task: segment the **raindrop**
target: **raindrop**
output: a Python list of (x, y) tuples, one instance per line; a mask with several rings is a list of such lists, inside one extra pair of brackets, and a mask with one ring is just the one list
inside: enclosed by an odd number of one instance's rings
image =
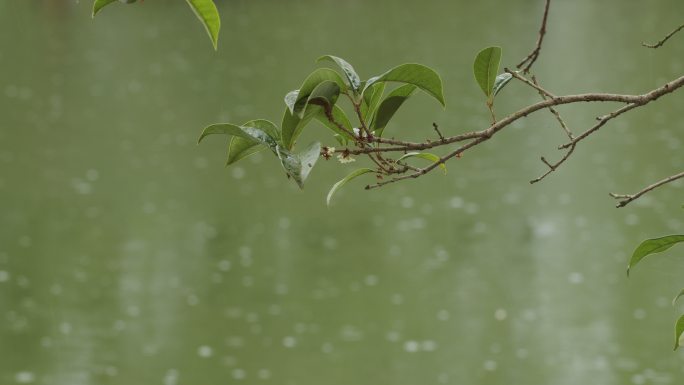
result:
[(492, 360), (488, 360), (483, 364), (483, 368), (488, 371), (494, 371), (496, 370), (498, 365), (496, 361)]
[(267, 369), (263, 368), (265, 369), (260, 369), (257, 374), (259, 379), (266, 380), (270, 378), (271, 377), (271, 373), (269, 369)]
[(289, 348), (293, 348), (297, 345), (297, 341), (295, 337), (291, 336), (286, 336), (285, 338), (284, 336), (282, 343), (284, 347)]
[(494, 316), (496, 320), (501, 321), (505, 320), (507, 317), (507, 311), (504, 309), (500, 309), (502, 308), (495, 310)]
[(200, 357), (207, 358), (211, 357), (213, 354), (213, 350), (210, 346), (206, 345), (203, 345), (198, 348), (197, 352)]
[(247, 374), (245, 370), (238, 368), (237, 368), (232, 371), (232, 377), (237, 380), (241, 380), (245, 379)]
[(409, 340), (404, 343), (404, 350), (411, 353), (418, 352), (418, 351), (420, 347), (419, 343), (417, 341)]
[(15, 381), (18, 383), (23, 383), (21, 384), (29, 383), (33, 383), (35, 380), (35, 374), (29, 371), (22, 371), (15, 374)]

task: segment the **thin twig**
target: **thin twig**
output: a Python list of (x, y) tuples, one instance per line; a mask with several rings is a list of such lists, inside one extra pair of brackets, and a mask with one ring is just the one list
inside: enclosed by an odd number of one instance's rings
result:
[(503, 68), (505, 72), (511, 74), (515, 78), (519, 80), (538, 91), (543, 97), (547, 97), (552, 99), (556, 97), (548, 91), (538, 85), (536, 81), (531, 81), (516, 72), (511, 70), (507, 68)]
[(649, 43), (642, 42), (643, 47), (651, 48), (655, 49), (660, 47), (674, 35), (681, 30), (684, 29), (684, 24), (683, 24), (676, 28), (667, 35), (662, 39), (656, 43), (652, 44), (647, 44)]
[(623, 207), (647, 193), (663, 185), (667, 184), (676, 180), (684, 177), (684, 172), (682, 172), (671, 176), (650, 185), (646, 187), (640, 191), (634, 194), (627, 195), (623, 194), (610, 193), (609, 195), (614, 198), (620, 200), (616, 206), (618, 208)]
[(563, 149), (568, 148), (575, 145), (579, 142), (598, 130), (609, 121), (622, 114), (640, 105), (635, 103), (631, 103), (624, 106), (619, 109), (614, 111), (607, 115), (597, 118), (598, 123), (575, 138), (569, 142), (565, 144), (560, 146), (559, 149)]
[(432, 125), (434, 130), (437, 132), (438, 136), (443, 143), (445, 141), (445, 139), (438, 127), (437, 123), (433, 122)]
[(530, 181), (530, 185), (536, 183), (542, 180), (547, 176), (553, 172), (571, 156), (574, 151), (576, 146), (574, 145), (569, 148), (569, 149), (560, 160), (553, 164), (549, 162), (542, 155), (541, 161), (547, 165), (549, 169), (545, 173), (534, 179)]
[(546, 31), (547, 20), (550, 4), (550, 0), (546, 0), (541, 26), (538, 35), (538, 39), (535, 47), (527, 57), (526, 57), (518, 64), (515, 66), (519, 69), (524, 66), (525, 66), (522, 70), (524, 74), (529, 73), (532, 66), (538, 58)]
[[(547, 108), (554, 116), (570, 140), (574, 140), (574, 136), (571, 131), (568, 127), (564, 120), (556, 109), (552, 107)], [(531, 78), (534, 85), (541, 88), (538, 83), (536, 77), (533, 75)], [(540, 94), (544, 100), (548, 98), (544, 94), (540, 90)]]

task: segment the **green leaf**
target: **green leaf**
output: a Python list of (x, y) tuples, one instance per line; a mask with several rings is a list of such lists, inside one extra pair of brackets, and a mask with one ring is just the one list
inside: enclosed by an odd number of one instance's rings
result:
[(289, 108), (286, 107), (281, 126), (282, 128), (281, 137), (282, 137), (281, 141), (284, 147), (289, 150), (293, 148), (296, 141), (303, 129), (311, 120), (316, 115), (323, 110), (320, 106), (311, 105), (307, 108), (303, 117), (301, 118), (291, 112)]
[(662, 252), (680, 242), (684, 242), (684, 235), (670, 235), (668, 236), (645, 240), (634, 251), (627, 268), (627, 272), (628, 276), (631, 268), (632, 268), (644, 258), (649, 255)]
[(320, 142), (314, 142), (308, 147), (304, 150), (298, 154), (301, 164), (301, 168), (300, 177), (303, 183), (308, 177), (312, 169), (316, 163), (320, 155), (321, 147)]
[(400, 65), (376, 77), (369, 79), (366, 83), (363, 92), (364, 93), (374, 84), (380, 82), (387, 82), (392, 81), (415, 85), (439, 101), (442, 106), (445, 106), (443, 91), (442, 81), (439, 75), (432, 69), (424, 65), (411, 63)]
[(294, 146), (296, 140), (303, 130), (306, 125), (316, 116), (321, 114), (325, 116), (325, 109), (333, 111), (340, 92), (339, 85), (335, 82), (325, 80), (317, 85), (303, 102), (296, 103), (299, 92), (298, 90), (292, 91), (285, 96), (285, 103), (288, 107), (285, 111), (282, 122), (282, 142), (285, 148), (291, 150)]
[[(318, 113), (314, 116), (317, 120), (330, 129), (337, 135), (342, 139), (341, 144), (346, 144), (349, 140), (353, 141), (354, 138), (344, 131), (334, 123), (329, 120), (327, 115), (321, 107)], [(343, 110), (339, 106), (335, 105), (332, 110), (332, 116), (335, 122), (341, 124), (344, 128), (350, 132), (353, 132), (353, 128), (348, 118)]]
[[(435, 154), (423, 152), (410, 152), (397, 159), (399, 161), (411, 157), (416, 157), (420, 158), (436, 163), (441, 161), (441, 158)], [(443, 171), (446, 176), (447, 173), (446, 165), (440, 162), (439, 166)]]
[(353, 179), (361, 175), (374, 172), (374, 170), (367, 168), (362, 168), (354, 171), (333, 185), (327, 195), (326, 201), (328, 206), (330, 205), (331, 199), (336, 192), (348, 182)]
[(295, 105), (294, 113), (296, 113), (302, 118), (307, 107), (312, 104), (321, 106), (326, 110), (331, 110), (333, 105), (336, 103), (340, 93), (340, 88), (335, 82), (329, 81), (323, 81), (316, 86), (304, 103)]
[(473, 69), (474, 75), (477, 82), (484, 93), (489, 99), (492, 95), (493, 89), (499, 68), (501, 57), (501, 47), (488, 47), (478, 53), (474, 62)]
[(214, 49), (217, 50), (220, 27), (220, 17), (217, 8), (212, 0), (186, 0), (188, 4), (204, 26), (212, 42)]
[(681, 345), (680, 346), (680, 341), (681, 337), (684, 332), (684, 315), (677, 320), (677, 321), (675, 325), (675, 341), (674, 350), (676, 351)]
[(493, 88), (493, 96), (495, 97), (510, 81), (513, 77), (510, 73), (502, 73), (496, 77), (495, 82)]
[(380, 104), (372, 121), (370, 128), (371, 132), (375, 132), (375, 135), (382, 136), (384, 129), (396, 112), (407, 99), (412, 95), (416, 88), (416, 86), (411, 84), (406, 84), (392, 91)]
[(284, 100), (284, 101), (286, 105), (290, 111), (294, 111), (294, 107), (298, 97), (299, 91), (298, 89), (289, 92), (285, 95)]
[(338, 65), (344, 73), (347, 79), (350, 86), (356, 93), (359, 89), (361, 82), (359, 75), (357, 74), (352, 65), (343, 59), (332, 55), (325, 55), (318, 58), (317, 61), (318, 62), (325, 60), (331, 61)]
[(267, 120), (263, 119), (252, 120), (247, 122), (243, 124), (243, 129), (246, 127), (251, 127), (256, 128), (264, 132), (271, 138), (275, 141), (280, 141), (280, 133), (277, 126), (273, 123)]
[(293, 178), (293, 179), (302, 190), (304, 186), (304, 182), (308, 177), (320, 154), (320, 143), (316, 142), (311, 145), (299, 154), (295, 154), (279, 146), (276, 146), (275, 151), (283, 167), (288, 175)]
[(281, 164), (289, 177), (293, 178), (299, 187), (303, 189), (303, 182), (301, 179), (301, 162), (299, 158), (294, 154), (288, 150), (283, 148), (279, 146), (276, 146), (276, 153), (281, 162)]
[(682, 289), (673, 300), (672, 303), (673, 307), (675, 305), (678, 299), (684, 295), (684, 289)]
[(286, 103), (291, 112), (294, 113), (303, 110), (308, 98), (317, 86), (322, 82), (329, 81), (336, 83), (339, 87), (341, 92), (345, 91), (346, 87), (344, 81), (336, 71), (326, 68), (319, 68), (312, 72), (304, 81), (302, 85), (299, 89), (294, 103), (288, 103), (288, 100), (292, 98), (292, 92), (286, 96)]
[(266, 120), (254, 120), (248, 122), (241, 126), (228, 123), (214, 124), (206, 127), (203, 131), (198, 140), (198, 144), (208, 135), (220, 134), (240, 137), (249, 140), (255, 141), (261, 144), (264, 144), (274, 150), (279, 138), (276, 125)]
[(94, 18), (97, 13), (103, 8), (113, 2), (118, 1), (116, 0), (95, 0), (94, 5), (93, 3), (92, 17)]
[(381, 82), (371, 85), (370, 88), (363, 94), (363, 102), (361, 105), (361, 110), (362, 116), (368, 123), (369, 117), (372, 117), (376, 110), (381, 100), (384, 93), (386, 83)]
[(264, 149), (265, 147), (255, 140), (242, 138), (243, 137), (233, 136), (230, 140), (228, 147), (228, 152), (227, 157), (226, 166), (230, 165), (240, 160), (260, 151)]

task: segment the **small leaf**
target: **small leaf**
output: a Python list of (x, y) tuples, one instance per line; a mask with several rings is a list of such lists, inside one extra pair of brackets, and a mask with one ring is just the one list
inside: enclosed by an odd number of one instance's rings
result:
[(204, 26), (212, 42), (214, 49), (217, 50), (220, 27), (220, 17), (216, 6), (212, 0), (186, 0), (188, 4)]
[(495, 97), (510, 81), (513, 77), (510, 73), (502, 73), (496, 77), (495, 82), (493, 88), (493, 96)]
[(631, 268), (632, 268), (644, 258), (649, 255), (662, 252), (680, 242), (684, 242), (684, 235), (670, 235), (668, 236), (645, 240), (634, 251), (627, 268), (627, 272), (628, 276)]
[(348, 81), (350, 86), (356, 93), (359, 89), (361, 82), (360, 78), (354, 69), (353, 66), (343, 59), (332, 55), (325, 55), (318, 58), (317, 61), (318, 62), (325, 60), (331, 61), (337, 64), (341, 68), (345, 75)]
[(290, 109), (294, 114), (298, 104), (302, 109), (311, 92), (321, 83), (325, 81), (331, 81), (336, 83), (342, 92), (346, 90), (346, 87), (344, 81), (336, 71), (326, 68), (318, 68), (309, 75), (304, 81), (297, 94), (297, 99), (291, 105), (287, 103), (287, 96), (286, 99), (286, 103)]
[(369, 79), (366, 83), (363, 92), (364, 94), (374, 83), (392, 81), (415, 85), (439, 101), (442, 106), (445, 106), (442, 83), (440, 76), (432, 69), (424, 65), (411, 63), (400, 65), (376, 77)]
[(474, 75), (477, 82), (484, 93), (489, 98), (491, 97), (496, 78), (499, 68), (501, 57), (501, 47), (488, 47), (478, 53), (474, 62), (473, 69)]
[(672, 303), (673, 307), (675, 305), (678, 299), (684, 295), (684, 289), (682, 289), (673, 300)]
[(326, 202), (329, 207), (331, 199), (336, 192), (348, 182), (353, 179), (357, 177), (366, 173), (370, 173), (375, 172), (371, 169), (367, 168), (362, 168), (354, 171), (333, 185), (327, 195)]
[(680, 340), (684, 331), (684, 315), (677, 320), (677, 321), (675, 325), (675, 343), (674, 348), (675, 352), (681, 345), (680, 344)]
[[(441, 158), (435, 154), (423, 152), (410, 152), (397, 159), (399, 161), (411, 157), (417, 157), (436, 163), (441, 161)], [(443, 171), (446, 176), (447, 173), (446, 165), (440, 162), (439, 166)]]
[(406, 84), (392, 91), (380, 104), (373, 118), (370, 128), (371, 132), (375, 132), (375, 135), (382, 136), (384, 129), (396, 112), (407, 99), (412, 95), (416, 88), (416, 86), (411, 84)]
[(320, 155), (321, 147), (320, 142), (314, 142), (308, 147), (297, 155), (300, 159), (301, 165), (300, 179), (302, 180), (302, 184), (307, 179), (312, 169), (316, 163)]
[(92, 15), (93, 19), (97, 13), (103, 8), (113, 2), (118, 1), (116, 0), (95, 0), (93, 6)]
[(234, 136), (230, 140), (228, 147), (228, 152), (227, 157), (226, 166), (230, 165), (240, 160), (260, 151), (264, 149), (264, 146), (260, 145), (257, 141), (240, 137)]
[(361, 110), (362, 116), (366, 121), (370, 120), (369, 118), (373, 116), (381, 100), (384, 93), (386, 83), (381, 82), (371, 85), (370, 88), (363, 94), (363, 102), (361, 105)]

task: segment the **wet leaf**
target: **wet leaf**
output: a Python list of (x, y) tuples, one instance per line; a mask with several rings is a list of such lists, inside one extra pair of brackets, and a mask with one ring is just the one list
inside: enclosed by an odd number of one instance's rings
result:
[(374, 172), (372, 169), (366, 168), (362, 168), (354, 171), (333, 185), (329, 191), (327, 195), (326, 202), (329, 207), (332, 198), (334, 194), (348, 182), (353, 179), (361, 175)]
[(317, 85), (306, 99), (302, 99), (305, 103), (297, 103), (293, 111), (301, 117), (303, 117), (306, 108), (312, 104), (318, 105), (330, 111), (340, 95), (340, 88), (334, 81), (323, 81)]
[(502, 73), (496, 77), (495, 82), (493, 88), (493, 96), (496, 96), (510, 81), (513, 77), (510, 73)]
[(301, 167), (300, 178), (302, 182), (305, 182), (314, 166), (319, 158), (321, 149), (321, 146), (319, 142), (314, 142), (308, 147), (304, 150), (298, 154), (301, 163)]
[(354, 69), (353, 66), (343, 59), (332, 55), (325, 55), (318, 58), (317, 61), (318, 62), (325, 60), (332, 61), (340, 67), (344, 73), (348, 81), (350, 86), (354, 91), (358, 91), (360, 86), (361, 82), (360, 78)]
[(282, 121), (281, 141), (285, 149), (291, 150), (294, 147), (296, 140), (307, 125), (308, 125), (312, 118), (322, 111), (322, 107), (312, 105), (307, 108), (302, 118), (292, 113), (289, 108), (286, 107)]
[(443, 91), (442, 81), (439, 75), (432, 69), (426, 66), (419, 64), (410, 63), (397, 66), (383, 74), (368, 80), (364, 88), (364, 93), (374, 84), (380, 82), (399, 82), (414, 85), (432, 96), (439, 101), (442, 106), (445, 106)]
[(627, 272), (628, 276), (631, 268), (632, 268), (644, 258), (652, 254), (659, 253), (667, 250), (676, 244), (684, 241), (684, 235), (670, 235), (668, 236), (645, 240), (634, 251), (627, 268)]
[(226, 166), (230, 165), (240, 160), (260, 151), (264, 149), (265, 147), (255, 140), (247, 139), (241, 137), (233, 136), (230, 140), (228, 147)]
[(306, 180), (311, 170), (316, 163), (320, 154), (320, 143), (315, 142), (300, 153), (296, 154), (280, 146), (276, 146), (275, 151), (283, 167), (288, 175), (296, 182), (300, 189), (303, 189)]
[(279, 137), (277, 128), (272, 122), (265, 120), (252, 120), (240, 126), (228, 123), (214, 124), (206, 127), (203, 131), (198, 140), (198, 145), (206, 136), (218, 134), (241, 137), (248, 140), (252, 140), (261, 144), (265, 144), (273, 150), (277, 144)]
[(326, 68), (319, 68), (312, 72), (304, 81), (302, 85), (299, 89), (294, 103), (288, 103), (289, 98), (286, 95), (286, 103), (291, 112), (294, 113), (301, 111), (305, 105), (310, 95), (319, 84), (325, 81), (330, 81), (335, 83), (339, 86), (341, 93), (347, 89), (344, 81), (336, 71)]

